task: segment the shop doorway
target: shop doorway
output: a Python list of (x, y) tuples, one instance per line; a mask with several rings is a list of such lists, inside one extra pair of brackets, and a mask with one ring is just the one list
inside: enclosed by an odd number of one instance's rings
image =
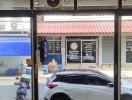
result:
[(97, 50), (96, 47), (97, 49), (96, 44), (96, 40), (83, 40), (81, 46), (82, 44), (82, 63), (96, 63), (96, 53), (97, 55), (96, 50)]
[(67, 63), (86, 63), (93, 64), (97, 63), (98, 48), (98, 44), (97, 46), (98, 42), (96, 38), (94, 39), (82, 39), (78, 40), (72, 39), (71, 40), (67, 39), (66, 44), (67, 51), (66, 52), (66, 57)]

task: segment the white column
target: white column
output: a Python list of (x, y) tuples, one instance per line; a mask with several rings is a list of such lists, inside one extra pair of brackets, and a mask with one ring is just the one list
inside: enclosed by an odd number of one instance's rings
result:
[(102, 36), (99, 36), (99, 41), (98, 45), (99, 43), (98, 48), (99, 52), (98, 55), (98, 63), (100, 67), (102, 64)]
[(62, 60), (62, 65), (65, 65), (65, 53), (66, 55), (65, 50), (65, 46), (66, 48), (65, 43), (65, 36), (60, 37), (62, 38), (61, 41), (61, 48)]
[(123, 66), (126, 62), (126, 36), (121, 36), (121, 63)]

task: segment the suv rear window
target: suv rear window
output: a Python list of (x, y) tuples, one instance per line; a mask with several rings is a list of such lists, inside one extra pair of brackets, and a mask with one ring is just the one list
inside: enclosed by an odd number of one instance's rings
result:
[(56, 75), (56, 77), (54, 81), (55, 82), (61, 82), (75, 84), (84, 84), (84, 79), (85, 81), (84, 76), (85, 75)]

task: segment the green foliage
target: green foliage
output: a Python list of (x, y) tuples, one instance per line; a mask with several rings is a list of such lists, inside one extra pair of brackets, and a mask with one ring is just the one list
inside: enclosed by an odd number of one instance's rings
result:
[(0, 61), (0, 73), (1, 75), (8, 66), (4, 61)]
[(0, 68), (3, 67), (7, 67), (7, 64), (3, 61), (1, 61), (0, 64)]

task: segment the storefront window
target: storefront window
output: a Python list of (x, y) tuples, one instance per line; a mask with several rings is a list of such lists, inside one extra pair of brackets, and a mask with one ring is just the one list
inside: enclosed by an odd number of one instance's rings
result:
[(82, 41), (82, 63), (96, 63), (96, 41)]
[(61, 53), (61, 37), (46, 37), (46, 38), (48, 42), (48, 53)]
[(81, 63), (81, 41), (67, 41), (67, 63)]
[(132, 0), (122, 0), (122, 5), (124, 9), (131, 9), (132, 7)]
[[(120, 45), (121, 44), (119, 48), (120, 48), (121, 52), (121, 66), (119, 66), (118, 69), (120, 71), (122, 71), (117, 74), (120, 75), (118, 74), (122, 75), (120, 77), (120, 83), (118, 85), (120, 86), (121, 84), (121, 88), (120, 89), (122, 90), (118, 91), (122, 93), (120, 93), (121, 97), (121, 100), (126, 100), (124, 99), (129, 100), (129, 99), (131, 100), (132, 98), (132, 96), (128, 94), (131, 94), (132, 93), (131, 89), (132, 81), (132, 63), (131, 65), (132, 61), (132, 33), (131, 35), (132, 31), (131, 29), (132, 25), (131, 23), (132, 21), (132, 16), (121, 16), (121, 34), (118, 35), (118, 36), (120, 35), (121, 40), (120, 43), (121, 41)], [(126, 0), (125, 1), (126, 3)], [(119, 61), (120, 63), (120, 60)], [(120, 68), (121, 67), (121, 70)]]
[(61, 41), (48, 41), (48, 53), (61, 53)]
[[(82, 9), (80, 10), (85, 9), (107, 9), (111, 8), (112, 9), (117, 8), (118, 4), (118, 0), (77, 0), (78, 5), (78, 9)], [(122, 0), (124, 1), (126, 0)]]
[(96, 46), (97, 40), (96, 42), (97, 37), (67, 37), (67, 63), (96, 63), (97, 49), (96, 50), (97, 44)]
[(0, 0), (0, 10), (30, 10), (30, 0)]
[(126, 41), (126, 62), (128, 63), (132, 63), (132, 41)]

